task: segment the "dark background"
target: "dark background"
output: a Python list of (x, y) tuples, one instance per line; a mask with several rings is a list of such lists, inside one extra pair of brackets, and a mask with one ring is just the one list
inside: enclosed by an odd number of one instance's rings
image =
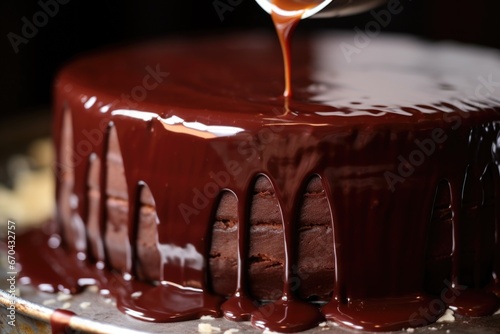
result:
[[(0, 62), (1, 66), (0, 85), (0, 130), (31, 116), (33, 111), (50, 109), (51, 83), (58, 68), (74, 56), (86, 51), (105, 46), (173, 35), (192, 34), (209, 31), (219, 34), (237, 29), (273, 29), (270, 18), (253, 0), (215, 0), (227, 3), (239, 3), (230, 11), (226, 11), (222, 21), (213, 5), (214, 0), (140, 0), (133, 1), (117, 0), (58, 0), (67, 3), (59, 5), (58, 13), (25, 44), (19, 45), (19, 52), (15, 53), (8, 37), (9, 33), (22, 34), (23, 16), (33, 22), (33, 15), (42, 9), (38, 0), (0, 0)], [(404, 8), (401, 14), (395, 16), (385, 31), (394, 31), (408, 33), (435, 40), (450, 39), (500, 48), (500, 0), (400, 0)], [(352, 30), (356, 25), (363, 30), (365, 24), (374, 19), (369, 13), (346, 18), (305, 20), (299, 26), (298, 31), (321, 29), (339, 29)], [(44, 114), (44, 120), (50, 120), (50, 115)], [(40, 0), (44, 3), (57, 0)]]

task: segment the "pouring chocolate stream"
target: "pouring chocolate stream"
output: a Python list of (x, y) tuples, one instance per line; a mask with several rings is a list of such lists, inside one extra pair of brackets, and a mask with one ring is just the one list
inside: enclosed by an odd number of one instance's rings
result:
[(266, 12), (270, 13), (278, 35), (283, 55), (285, 79), (285, 87), (283, 95), (286, 99), (291, 98), (293, 94), (291, 79), (292, 74), (291, 65), (291, 53), (290, 48), (293, 31), (301, 20), (310, 17), (330, 17), (356, 14), (372, 8), (382, 4), (385, 0), (325, 0), (255, 0)]

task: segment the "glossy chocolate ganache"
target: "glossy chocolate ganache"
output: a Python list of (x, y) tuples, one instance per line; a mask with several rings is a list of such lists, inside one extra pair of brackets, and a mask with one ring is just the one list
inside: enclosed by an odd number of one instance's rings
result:
[(284, 103), (282, 54), (274, 36), (256, 33), (187, 39), (174, 39), (91, 54), (68, 64), (58, 77), (55, 88), (54, 138), (57, 151), (57, 218), (45, 230), (27, 233), (17, 245), (23, 275), (42, 290), (76, 292), (93, 283), (116, 298), (118, 309), (141, 320), (165, 322), (194, 319), (204, 315), (223, 316), (235, 320), (252, 320), (255, 326), (285, 332), (306, 330), (326, 318), (355, 329), (384, 331), (424, 325), (435, 321), (448, 306), (464, 316), (490, 315), (499, 308), (500, 231), (500, 62), (498, 53), (490, 50), (443, 43), (426, 43), (406, 37), (379, 37), (358, 53), (346, 57), (343, 46), (353, 43), (353, 34), (318, 34), (293, 41), (293, 98)]

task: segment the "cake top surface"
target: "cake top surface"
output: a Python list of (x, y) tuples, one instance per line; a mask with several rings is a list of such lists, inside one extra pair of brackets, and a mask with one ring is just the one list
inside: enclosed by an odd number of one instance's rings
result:
[(418, 120), (440, 118), (442, 113), (458, 111), (472, 112), (500, 106), (500, 55), (496, 50), (446, 43), (429, 43), (405, 36), (384, 36), (362, 41), (357, 35), (334, 32), (295, 38), (292, 45), (294, 98), (287, 105), (281, 95), (283, 88), (283, 65), (278, 42), (272, 34), (250, 33), (158, 41), (136, 46), (130, 46), (89, 55), (73, 62), (59, 75), (58, 86), (84, 104), (85, 108), (148, 120), (158, 118), (174, 123), (180, 119), (214, 126), (247, 121), (264, 123), (273, 121), (322, 125), (342, 125), (356, 123), (414, 123)]

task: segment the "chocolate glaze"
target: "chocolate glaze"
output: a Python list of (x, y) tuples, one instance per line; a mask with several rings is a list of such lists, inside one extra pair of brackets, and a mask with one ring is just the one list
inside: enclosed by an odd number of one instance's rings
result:
[(319, 5), (323, 2), (322, 0), (302, 1), (271, 0), (273, 7), (271, 14), (272, 19), (275, 26), (282, 51), (285, 77), (285, 89), (283, 94), (285, 98), (292, 98), (292, 83), (291, 78), (292, 74), (291, 57), (291, 48), (290, 46), (294, 30), (300, 21), (304, 12)]
[(72, 333), (70, 326), (70, 323), (71, 317), (75, 315), (73, 312), (67, 310), (57, 309), (53, 312), (53, 313), (50, 319), (50, 322), (53, 334), (65, 334)]
[[(488, 236), (499, 228), (500, 91), (486, 96), (477, 77), (500, 77), (498, 55), (490, 51), (451, 45), (431, 45), (404, 38), (378, 38), (349, 64), (338, 45), (353, 42), (353, 35), (316, 35), (295, 43), (294, 99), (284, 108), (280, 51), (268, 35), (250, 34), (191, 40), (173, 40), (93, 54), (72, 63), (59, 75), (55, 90), (54, 138), (58, 152), (58, 216), (52, 228), (64, 238), (62, 247), (48, 248), (43, 232), (31, 232), (19, 242), (23, 275), (44, 290), (77, 292), (86, 284), (96, 284), (116, 297), (119, 310), (146, 321), (173, 321), (196, 318), (205, 314), (245, 320), (251, 314), (254, 325), (282, 331), (299, 331), (315, 325), (324, 316), (354, 329), (387, 330), (424, 325), (437, 319), (446, 305), (454, 305), (459, 313), (470, 315), (492, 314), (498, 307), (499, 282), (491, 277), (500, 273), (499, 240)], [(299, 279), (290, 269), (296, 259), (295, 239), (300, 197), (312, 176), (320, 177), (331, 211), (335, 271), (332, 300), (319, 311), (296, 298), (290, 282)], [(268, 178), (279, 203), (284, 233), (285, 256), (283, 297), (262, 307), (247, 291), (246, 256), (250, 190), (259, 175)], [(234, 296), (221, 306), (223, 299), (212, 294), (207, 278), (211, 225), (220, 192), (231, 191), (238, 200), (238, 282)], [(136, 224), (142, 189), (149, 188), (158, 220), (157, 247), (161, 255), (161, 283), (156, 286), (136, 280), (137, 232)], [(106, 159), (110, 134), (116, 130), (127, 187), (128, 209), (124, 223), (116, 228), (108, 224)], [(452, 240), (451, 247), (442, 261), (450, 266), (440, 277), (434, 259), (425, 255), (440, 252), (436, 239)], [(112, 254), (125, 260), (113, 266), (105, 244), (116, 238), (127, 245), (122, 254)], [(100, 198), (93, 205), (89, 200), (89, 175), (98, 171)], [(425, 155), (417, 143), (427, 143), (437, 137), (431, 153)], [(441, 213), (451, 209), (451, 219), (437, 215), (436, 202)], [(401, 177), (390, 186), (387, 173)], [(71, 124), (72, 135), (62, 131), (64, 124)], [(468, 179), (477, 190), (464, 190)], [(198, 193), (207, 193), (204, 201), (196, 201)], [(480, 225), (477, 216), (484, 217), (489, 222)], [(97, 220), (89, 225), (91, 211)], [(137, 291), (143, 293), (137, 299), (131, 296)], [(470, 256), (481, 261), (469, 261)]]

